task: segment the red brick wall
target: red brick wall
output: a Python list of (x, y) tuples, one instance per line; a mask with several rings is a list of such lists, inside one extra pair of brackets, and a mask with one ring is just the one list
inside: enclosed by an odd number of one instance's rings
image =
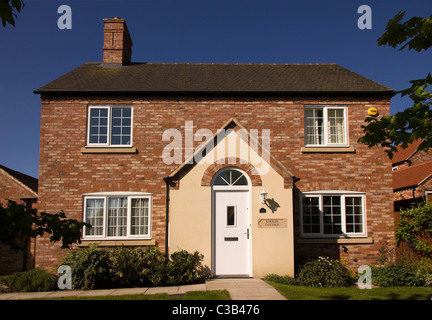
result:
[[(8, 199), (20, 203), (24, 203), (20, 198), (35, 198), (35, 194), (30, 191), (19, 182), (1, 169), (0, 170), (0, 202), (5, 206)], [(13, 273), (23, 271), (23, 265), (24, 253), (12, 251), (8, 246), (0, 244), (0, 275), (4, 275)], [(27, 253), (27, 262), (26, 264), (27, 268), (32, 268), (34, 263), (32, 253)]]
[[(391, 163), (382, 150), (358, 144), (357, 140), (362, 134), (361, 126), (370, 106), (376, 107), (382, 115), (389, 114), (389, 99), (361, 98), (356, 99), (340, 98), (294, 98), (272, 99), (250, 97), (226, 98), (211, 97), (201, 98), (168, 97), (154, 98), (140, 98), (136, 97), (113, 99), (78, 97), (68, 99), (43, 97), (42, 104), (39, 181), (39, 209), (52, 213), (62, 208), (69, 218), (82, 219), (83, 204), (82, 193), (105, 191), (126, 191), (149, 192), (153, 194), (152, 224), (152, 236), (163, 250), (165, 239), (165, 184), (162, 178), (169, 175), (179, 164), (165, 165), (161, 157), (163, 148), (169, 143), (161, 139), (165, 129), (174, 128), (181, 130), (184, 138), (185, 121), (193, 121), (195, 131), (204, 127), (214, 132), (229, 119), (235, 116), (246, 129), (271, 129), (271, 153), (297, 177), (302, 179), (295, 184), (300, 191), (333, 190), (367, 191), (367, 221), (368, 235), (374, 239), (374, 245), (347, 245), (349, 260), (357, 259), (359, 264), (371, 264), (375, 262), (381, 243), (393, 243), (392, 183)], [(106, 104), (117, 103), (133, 105), (133, 146), (137, 148), (137, 154), (82, 154), (81, 149), (86, 144), (87, 108), (89, 103), (95, 104), (99, 103)], [(339, 104), (348, 106), (349, 130), (349, 142), (357, 152), (344, 154), (302, 153), (300, 149), (304, 146), (304, 107), (308, 104)], [(36, 265), (45, 268), (54, 266), (64, 251), (44, 240), (40, 240), (37, 247)], [(311, 256), (314, 246), (297, 244), (295, 253), (299, 259)], [(319, 251), (321, 256), (332, 253), (340, 254), (339, 246), (327, 246)], [(295, 211), (297, 223), (299, 213)]]
[(423, 151), (417, 151), (410, 159), (411, 166), (423, 163), (432, 160), (432, 151), (430, 148), (427, 152)]

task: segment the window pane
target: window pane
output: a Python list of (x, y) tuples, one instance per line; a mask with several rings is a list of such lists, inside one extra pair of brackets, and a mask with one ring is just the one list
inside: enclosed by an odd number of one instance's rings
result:
[(142, 199), (139, 198), (135, 199), (131, 199), (131, 235), (149, 235), (149, 199), (146, 198)]
[(341, 215), (341, 196), (323, 196), (323, 204), (324, 226), (324, 234), (342, 234)]
[(108, 236), (126, 236), (127, 220), (127, 198), (109, 198), (108, 211)]
[(223, 171), (225, 172), (220, 173), (216, 178), (214, 182), (214, 185), (228, 185), (230, 184), (230, 180), (229, 176), (228, 171)]
[(111, 132), (111, 145), (131, 145), (131, 108), (112, 108), (112, 117), (111, 121), (112, 125)]
[(108, 112), (108, 108), (92, 108), (90, 111), (90, 117), (89, 140), (90, 143), (99, 144), (99, 143), (104, 144), (107, 142), (107, 134)]
[(303, 200), (303, 233), (320, 233), (320, 218), (319, 201), (319, 197), (304, 197)]
[(324, 144), (324, 129), (323, 108), (306, 108), (305, 111), (305, 116), (306, 122), (305, 120), (306, 129), (305, 127), (306, 145), (317, 145)]
[(363, 233), (362, 201), (362, 197), (345, 197), (346, 223), (346, 232), (351, 233)]
[(93, 226), (90, 228), (85, 228), (85, 235), (91, 236), (96, 235), (103, 235), (103, 213), (104, 199), (86, 199), (86, 214), (85, 221)]
[(239, 171), (235, 170), (227, 170), (222, 172), (215, 178), (214, 185), (224, 185), (235, 186), (248, 185), (248, 183), (247, 179), (244, 175), (244, 174)]
[(227, 206), (227, 226), (235, 226), (235, 207), (233, 206)]
[(345, 128), (344, 109), (328, 109), (328, 127), (329, 143), (345, 143)]

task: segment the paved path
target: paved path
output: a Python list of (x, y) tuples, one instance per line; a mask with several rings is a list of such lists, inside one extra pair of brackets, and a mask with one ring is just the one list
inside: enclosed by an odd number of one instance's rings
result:
[(115, 289), (93, 290), (71, 290), (47, 292), (15, 293), (4, 293), (0, 294), (0, 300), (13, 300), (42, 298), (52, 298), (74, 296), (88, 297), (110, 295), (153, 294), (162, 293), (166, 293), (170, 295), (182, 294), (188, 291), (225, 290), (229, 292), (232, 300), (284, 300), (286, 299), (272, 287), (260, 279), (248, 278), (239, 278), (237, 279), (211, 279), (202, 284), (166, 287), (135, 288)]

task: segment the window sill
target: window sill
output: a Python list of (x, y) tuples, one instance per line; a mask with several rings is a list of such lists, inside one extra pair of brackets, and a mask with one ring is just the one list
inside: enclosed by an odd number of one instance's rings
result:
[(78, 245), (78, 247), (87, 247), (92, 244), (96, 244), (99, 246), (106, 247), (123, 246), (152, 246), (156, 244), (156, 240), (82, 240), (81, 244)]
[(369, 237), (360, 237), (358, 238), (302, 238), (298, 239), (298, 243), (303, 244), (373, 244), (374, 242), (373, 238)]
[(84, 154), (97, 154), (95, 153), (102, 154), (133, 154), (137, 153), (137, 149), (134, 147), (84, 147), (82, 148), (81, 149), (81, 153)]
[(302, 147), (301, 150), (302, 153), (355, 153), (356, 151), (354, 147), (347, 146), (345, 147)]

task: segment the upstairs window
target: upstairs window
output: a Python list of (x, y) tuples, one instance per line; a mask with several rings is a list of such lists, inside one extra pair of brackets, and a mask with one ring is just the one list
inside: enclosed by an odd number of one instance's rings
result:
[(87, 146), (132, 146), (132, 107), (128, 106), (90, 106), (88, 116), (88, 123)]
[(347, 146), (348, 142), (347, 135), (347, 124), (346, 107), (330, 106), (311, 106), (305, 108), (305, 142), (306, 146)]

